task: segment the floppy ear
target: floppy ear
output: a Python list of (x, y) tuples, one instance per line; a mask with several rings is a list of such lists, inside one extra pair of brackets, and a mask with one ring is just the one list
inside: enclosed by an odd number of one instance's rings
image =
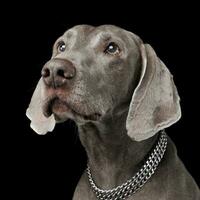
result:
[(26, 115), (31, 121), (30, 127), (37, 133), (42, 135), (48, 133), (46, 132), (51, 131), (54, 129), (55, 125), (55, 120), (53, 115), (52, 115), (48, 118), (47, 118), (43, 115), (42, 108), (42, 96), (43, 96), (42, 92), (43, 92), (42, 88), (43, 84), (42, 82), (42, 78), (41, 78), (38, 83), (36, 88), (34, 92), (30, 103), (29, 106), (26, 111)]
[(140, 46), (142, 62), (141, 76), (138, 85), (134, 91), (130, 105), (128, 114), (126, 122), (127, 133), (133, 140), (140, 141), (144, 140), (152, 136), (160, 130), (170, 126), (177, 121), (178, 121), (181, 116), (181, 111), (179, 102), (180, 100), (176, 87), (173, 81), (173, 78), (169, 71), (162, 61), (159, 59), (151, 46), (147, 44), (141, 44)]

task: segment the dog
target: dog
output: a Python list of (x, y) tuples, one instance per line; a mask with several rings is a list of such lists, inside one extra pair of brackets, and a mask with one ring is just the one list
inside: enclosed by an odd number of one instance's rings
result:
[(31, 121), (31, 128), (39, 134), (44, 134), (53, 130), (56, 122), (63, 122), (69, 119), (74, 120), (78, 127), (80, 140), (88, 155), (88, 165), (75, 190), (73, 200), (117, 199), (138, 200), (200, 200), (199, 188), (177, 155), (176, 148), (172, 141), (165, 133), (165, 129), (178, 121), (181, 116), (180, 99), (171, 74), (165, 65), (158, 57), (151, 46), (143, 43), (142, 39), (133, 33), (113, 25), (104, 25), (96, 27), (88, 25), (78, 25), (65, 32), (54, 44), (52, 58), (43, 66), (40, 79), (35, 90), (26, 114)]

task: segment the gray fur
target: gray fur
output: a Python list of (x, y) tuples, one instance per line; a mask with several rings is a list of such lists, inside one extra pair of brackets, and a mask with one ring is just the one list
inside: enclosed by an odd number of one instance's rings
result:
[[(85, 25), (80, 25), (72, 28), (66, 32), (55, 43), (51, 60), (43, 68), (48, 67), (54, 63), (53, 68), (59, 67), (64, 60), (68, 60), (71, 64), (70, 66), (75, 68), (77, 74), (72, 78), (66, 79), (55, 74), (51, 80), (53, 84), (57, 79), (63, 84), (58, 87), (48, 86), (45, 82), (40, 80), (38, 89), (35, 91), (28, 109), (27, 113), (29, 117), (34, 125), (34, 130), (40, 134), (51, 131), (55, 122), (52, 122), (52, 116), (54, 116), (57, 122), (66, 120), (70, 118), (76, 122), (79, 130), (79, 136), (82, 143), (86, 150), (88, 156), (88, 160), (94, 180), (99, 187), (103, 189), (110, 189), (121, 184), (134, 175), (141, 166), (147, 154), (155, 143), (159, 131), (171, 125), (181, 118), (181, 113), (178, 93), (171, 74), (162, 61), (159, 59), (151, 46), (143, 43), (141, 39), (136, 35), (118, 27), (111, 25), (105, 25), (97, 27)], [(200, 195), (199, 188), (178, 157), (175, 146), (169, 137), (169, 142), (165, 156), (154, 175), (143, 187), (140, 191), (127, 199), (130, 200), (170, 200), (174, 199), (179, 200), (200, 200)], [(73, 200), (95, 200), (96, 198), (89, 185), (86, 174), (84, 172), (74, 192)], [(104, 51), (109, 42), (113, 42), (117, 43), (120, 49), (120, 53), (116, 55), (108, 55)], [(61, 39), (66, 43), (66, 48), (64, 52), (58, 52), (57, 46)], [(41, 119), (45, 119), (45, 127), (41, 126)], [(51, 113), (46, 112), (50, 102)], [(46, 126), (49, 118), (50, 127)], [(65, 69), (70, 69), (67, 63)], [(39, 113), (40, 118), (33, 113)], [(37, 102), (40, 102), (39, 107)]]

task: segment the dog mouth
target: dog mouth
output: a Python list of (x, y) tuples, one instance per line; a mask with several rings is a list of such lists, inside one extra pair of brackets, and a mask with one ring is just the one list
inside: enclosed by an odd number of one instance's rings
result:
[(99, 113), (95, 113), (87, 114), (80, 112), (73, 107), (73, 106), (68, 104), (67, 102), (63, 101), (57, 97), (54, 98), (49, 100), (44, 104), (43, 108), (43, 112), (46, 117), (48, 117), (52, 115), (53, 114), (57, 122), (62, 121), (63, 121), (69, 118), (69, 119), (76, 120), (76, 119), (78, 120), (95, 121), (99, 120), (101, 118), (101, 114)]

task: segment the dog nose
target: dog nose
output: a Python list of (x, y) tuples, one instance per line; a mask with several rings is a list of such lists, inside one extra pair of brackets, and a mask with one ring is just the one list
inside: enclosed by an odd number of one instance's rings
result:
[(47, 86), (58, 87), (60, 87), (66, 84), (70, 81), (69, 80), (74, 78), (76, 74), (76, 70), (75, 67), (71, 61), (62, 59), (53, 59), (46, 63), (42, 70), (41, 74), (43, 78), (44, 82)]

